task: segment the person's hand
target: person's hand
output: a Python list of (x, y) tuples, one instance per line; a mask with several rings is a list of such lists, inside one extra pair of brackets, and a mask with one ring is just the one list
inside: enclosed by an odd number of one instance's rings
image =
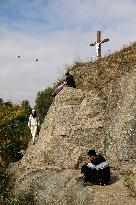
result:
[(79, 178), (84, 178), (85, 177), (84, 173), (81, 173), (79, 176)]

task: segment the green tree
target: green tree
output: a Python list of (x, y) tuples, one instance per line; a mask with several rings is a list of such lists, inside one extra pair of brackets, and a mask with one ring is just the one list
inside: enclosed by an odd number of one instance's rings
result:
[(31, 107), (28, 100), (24, 100), (21, 102), (21, 106), (30, 112), (31, 111)]
[(20, 159), (21, 155), (20, 153), (21, 149), (26, 149), (28, 142), (30, 139), (30, 132), (27, 125), (28, 118), (30, 113), (30, 108), (29, 103), (28, 101), (24, 101), (20, 104), (22, 105), (15, 105), (11, 102), (3, 102), (0, 106), (0, 149), (1, 155), (5, 162), (7, 163), (11, 161), (16, 161)]
[(42, 123), (44, 119), (44, 118), (46, 115), (48, 111), (53, 100), (52, 94), (53, 92), (53, 88), (49, 87), (47, 88), (43, 91), (41, 91), (37, 93), (36, 102), (36, 108), (40, 121), (40, 123)]

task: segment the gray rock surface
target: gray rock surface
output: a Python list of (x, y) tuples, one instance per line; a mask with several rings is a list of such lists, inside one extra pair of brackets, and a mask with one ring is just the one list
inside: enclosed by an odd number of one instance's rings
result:
[[(94, 90), (90, 91), (83, 91), (79, 89), (66, 88), (59, 94), (55, 98), (44, 121), (39, 135), (35, 144), (29, 146), (25, 154), (20, 162), (15, 164), (11, 168), (11, 173), (16, 177), (14, 192), (17, 194), (32, 187), (35, 194), (36, 205), (49, 205), (53, 204), (72, 205), (78, 205), (121, 204), (132, 205), (136, 203), (135, 199), (131, 196), (135, 189), (134, 176), (126, 179), (124, 174), (135, 173), (136, 141), (136, 120), (135, 116), (136, 110), (135, 91), (136, 73), (134, 68), (131, 72), (127, 73), (120, 78), (113, 81), (101, 90), (106, 95), (102, 95)], [(96, 148), (97, 152), (101, 152), (109, 161), (113, 171), (113, 175), (120, 176), (119, 179), (109, 186), (103, 187), (94, 186), (92, 187), (84, 187), (79, 183), (75, 179), (80, 172), (80, 168), (84, 161), (86, 153), (90, 148)], [(129, 189), (129, 184), (132, 184), (133, 188)]]

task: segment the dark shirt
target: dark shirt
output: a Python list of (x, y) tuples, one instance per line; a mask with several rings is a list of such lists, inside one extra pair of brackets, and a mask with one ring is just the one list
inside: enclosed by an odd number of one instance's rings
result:
[(70, 87), (76, 88), (75, 80), (74, 79), (72, 75), (70, 73), (66, 78), (67, 85)]
[(85, 181), (89, 181), (89, 182), (101, 185), (108, 184), (108, 183), (110, 180), (110, 168), (108, 163), (102, 155), (97, 155), (95, 159), (89, 163), (85, 165), (83, 165), (81, 169), (81, 173), (84, 173), (85, 175)]

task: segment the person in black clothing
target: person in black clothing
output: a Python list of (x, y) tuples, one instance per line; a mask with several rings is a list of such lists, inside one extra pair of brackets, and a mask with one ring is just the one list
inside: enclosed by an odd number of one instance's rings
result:
[(65, 75), (66, 76), (66, 80), (64, 81), (63, 82), (56, 90), (52, 95), (54, 97), (63, 90), (64, 87), (71, 87), (76, 88), (75, 80), (74, 79), (72, 75), (71, 74), (70, 75), (68, 71)]
[(87, 152), (89, 162), (88, 163), (83, 165), (81, 169), (81, 173), (80, 178), (84, 179), (84, 185), (91, 185), (95, 184), (103, 186), (108, 184), (110, 181), (110, 169), (109, 165), (107, 161), (102, 155), (98, 155), (95, 151), (95, 150), (91, 149), (93, 150), (89, 150), (88, 154)]
[(66, 78), (66, 84), (70, 87), (76, 88), (75, 80), (74, 79), (72, 75), (68, 72), (65, 74)]

